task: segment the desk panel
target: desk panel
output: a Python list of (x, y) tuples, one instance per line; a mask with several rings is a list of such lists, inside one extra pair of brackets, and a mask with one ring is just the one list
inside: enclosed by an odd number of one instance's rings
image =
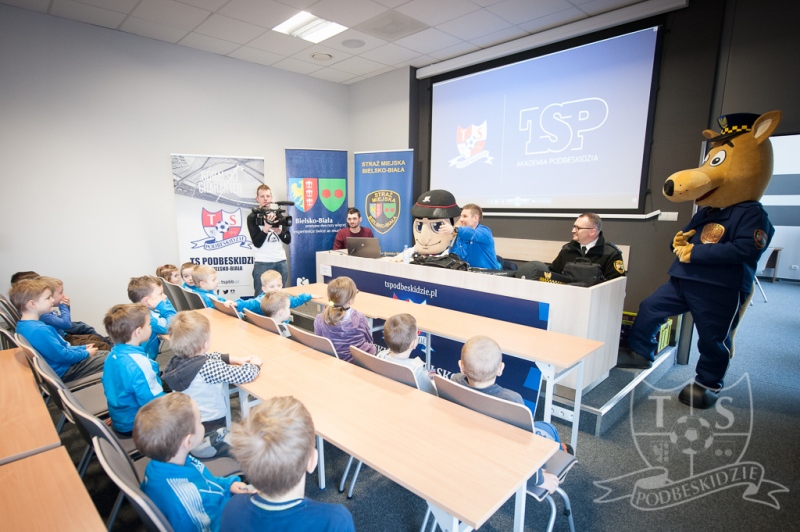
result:
[(0, 351), (0, 425), (3, 429), (3, 433), (0, 437), (0, 465), (57, 447), (61, 444), (48, 409), (39, 391), (31, 371), (25, 359), (24, 352), (20, 349)]
[(6, 531), (56, 530), (61, 531), (104, 531), (105, 527), (67, 452), (62, 446), (0, 466), (0, 514), (2, 518), (2, 528)]

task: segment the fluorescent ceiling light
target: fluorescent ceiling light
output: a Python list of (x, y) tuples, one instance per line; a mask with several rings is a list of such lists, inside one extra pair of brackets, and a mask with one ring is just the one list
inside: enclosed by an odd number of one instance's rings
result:
[(284, 22), (273, 28), (274, 31), (297, 37), (316, 44), (336, 35), (348, 29), (348, 28), (336, 23), (322, 19), (304, 11), (302, 11)]

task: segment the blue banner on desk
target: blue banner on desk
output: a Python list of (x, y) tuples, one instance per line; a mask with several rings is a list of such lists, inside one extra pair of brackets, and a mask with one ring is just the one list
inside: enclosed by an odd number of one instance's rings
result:
[(364, 152), (354, 153), (355, 206), (362, 213), (363, 225), (371, 228), (374, 235), (378, 238), (383, 252), (397, 253), (403, 250), (404, 246), (413, 246), (410, 210), (414, 200), (412, 196), (413, 176), (413, 150), (399, 150), (397, 151)]
[[(466, 289), (334, 266), (331, 270), (332, 276), (323, 278), (325, 283), (336, 277), (345, 276), (352, 278), (360, 291), (415, 303), (435, 306), (541, 329), (547, 330), (549, 303), (526, 300)], [(535, 411), (541, 380), (541, 373), (535, 363), (511, 356), (504, 356), (505, 369), (496, 384), (519, 392), (528, 406)], [(459, 371), (458, 364), (462, 343), (434, 335), (431, 340), (432, 366), (438, 374), (448, 378), (451, 374)], [(415, 355), (425, 359), (425, 337), (421, 336)], [(377, 344), (385, 345), (381, 331), (376, 331), (373, 336)], [(475, 335), (493, 336), (493, 330), (474, 331)]]
[(315, 255), (317, 251), (332, 249), (336, 232), (346, 224), (347, 166), (347, 152), (330, 150), (308, 150), (286, 149), (286, 162), (287, 188), (291, 200), (295, 202), (296, 209), (293, 213), (292, 240), (290, 246), (290, 259), (291, 271), (289, 285), (300, 285), (316, 278), (316, 269)]

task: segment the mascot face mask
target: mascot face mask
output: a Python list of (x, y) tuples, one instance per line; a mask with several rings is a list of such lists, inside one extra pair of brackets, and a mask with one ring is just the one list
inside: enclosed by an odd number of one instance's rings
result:
[(411, 209), (411, 214), (414, 218), (413, 227), (413, 232), (415, 240), (415, 252), (421, 255), (438, 255), (447, 250), (455, 237), (453, 229), (453, 219), (461, 214), (461, 208), (456, 204), (454, 196), (450, 192), (443, 190), (432, 190), (422, 194)]

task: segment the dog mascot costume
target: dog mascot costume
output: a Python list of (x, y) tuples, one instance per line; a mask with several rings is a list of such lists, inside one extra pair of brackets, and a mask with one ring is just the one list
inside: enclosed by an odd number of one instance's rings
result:
[(621, 352), (617, 367), (648, 367), (654, 359), (657, 332), (668, 316), (691, 312), (698, 332), (699, 359), (696, 368), (695, 382), (686, 386), (679, 394), (679, 401), (704, 410), (715, 403), (734, 350), (734, 333), (752, 295), (757, 262), (773, 237), (774, 229), (759, 201), (772, 177), (773, 155), (769, 137), (778, 125), (782, 113), (774, 111), (760, 116), (742, 113), (720, 117), (721, 134), (706, 129), (702, 134), (712, 143), (702, 167), (678, 172), (668, 178), (663, 188), (664, 195), (673, 202), (694, 201), (699, 208), (687, 226), (673, 238), (672, 248), (676, 258), (669, 270), (670, 280), (642, 302), (630, 334), (630, 352)]

